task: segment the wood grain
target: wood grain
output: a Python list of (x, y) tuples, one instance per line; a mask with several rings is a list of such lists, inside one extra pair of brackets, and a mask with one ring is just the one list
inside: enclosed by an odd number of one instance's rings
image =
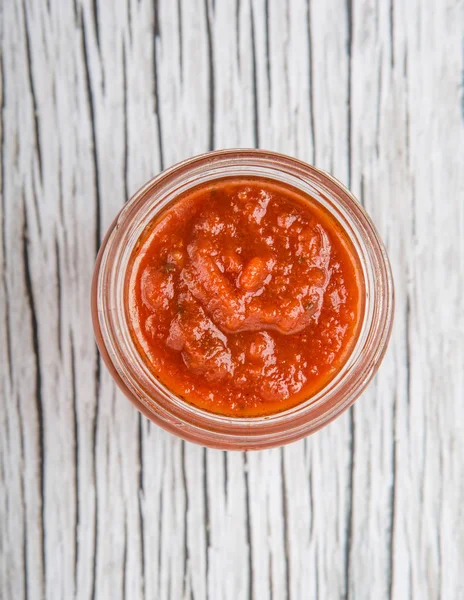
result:
[[(227, 599), (282, 600), (464, 599), (464, 423), (464, 3), (460, 0), (281, 0), (6, 0), (0, 4), (1, 29), (0, 460), (0, 598), (7, 600)], [(369, 211), (388, 247), (396, 282), (396, 318), (390, 349), (374, 382), (352, 410), (312, 437), (283, 449), (247, 454), (206, 450), (175, 439), (140, 416), (118, 391), (98, 358), (90, 322), (89, 287), (95, 256), (105, 230), (128, 196), (160, 170), (182, 159), (214, 148), (255, 146), (291, 154), (331, 172), (353, 189)]]

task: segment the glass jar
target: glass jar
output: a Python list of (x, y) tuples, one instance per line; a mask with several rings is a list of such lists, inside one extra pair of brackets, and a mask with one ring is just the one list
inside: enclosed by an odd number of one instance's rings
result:
[[(123, 208), (109, 229), (98, 254), (92, 283), (91, 304), (94, 331), (100, 352), (115, 381), (124, 393), (145, 416), (165, 429), (181, 438), (213, 448), (243, 450), (275, 447), (303, 438), (327, 424), (349, 407), (363, 391), (377, 370), (386, 350), (392, 326), (394, 302), (391, 269), (384, 247), (369, 217), (350, 192), (331, 176), (294, 158), (262, 150), (220, 150), (186, 160), (161, 173), (137, 192)], [(227, 417), (204, 411), (176, 396), (153, 375), (142, 360), (130, 335), (124, 297), (125, 276), (131, 254), (145, 227), (168, 205), (174, 202), (180, 194), (200, 184), (229, 176), (244, 177), (255, 176), (289, 184), (308, 194), (334, 215), (352, 241), (362, 266), (365, 288), (363, 321), (354, 349), (339, 373), (316, 395), (288, 410), (268, 416), (249, 418)]]

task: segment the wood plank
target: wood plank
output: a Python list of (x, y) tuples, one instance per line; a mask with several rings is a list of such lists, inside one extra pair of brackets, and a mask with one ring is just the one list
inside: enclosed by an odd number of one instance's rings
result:
[[(464, 530), (460, 513), (464, 499), (462, 402), (464, 385), (464, 203), (463, 1), (443, 0), (380, 3), (374, 0), (237, 0), (223, 3), (213, 0), (121, 0), (108, 4), (95, 0), (69, 2), (24, 0), (1, 5), (0, 387), (0, 598), (146, 599), (286, 599), (457, 598), (464, 597), (463, 562)], [(178, 440), (146, 421), (118, 392), (96, 353), (89, 313), (89, 288), (96, 252), (106, 229), (129, 195), (160, 170), (180, 160), (214, 148), (255, 146), (287, 153), (328, 170), (353, 189), (369, 211), (387, 245), (395, 276), (397, 305), (392, 343), (378, 376), (354, 409), (314, 436), (285, 448), (257, 453), (227, 453), (199, 448)]]

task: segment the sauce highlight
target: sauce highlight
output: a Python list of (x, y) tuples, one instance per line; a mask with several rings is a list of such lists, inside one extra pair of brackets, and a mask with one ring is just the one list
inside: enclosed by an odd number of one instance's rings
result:
[(265, 179), (236, 177), (206, 183), (182, 195), (148, 226), (138, 242), (130, 260), (126, 282), (127, 313), (132, 337), (146, 365), (165, 386), (191, 404), (217, 414), (239, 417), (270, 415), (294, 406), (319, 392), (342, 368), (355, 344), (363, 313), (363, 278), (358, 256), (347, 235), (331, 214), (313, 199), (292, 187)]

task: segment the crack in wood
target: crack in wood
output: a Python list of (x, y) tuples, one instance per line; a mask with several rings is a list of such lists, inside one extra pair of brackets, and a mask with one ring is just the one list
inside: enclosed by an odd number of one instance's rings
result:
[(128, 553), (128, 545), (127, 522), (127, 514), (125, 511), (124, 518), (123, 548), (122, 569), (121, 594), (122, 599), (125, 600), (127, 597), (127, 583)]
[[(344, 572), (345, 585), (344, 596), (345, 600), (349, 600), (351, 591), (351, 570), (352, 548), (353, 522), (354, 492), (355, 454), (355, 422), (354, 407), (349, 408), (349, 432), (350, 436), (349, 449), (349, 464), (348, 503), (346, 521), (346, 538), (345, 549)], [(353, 43), (353, 0), (346, 0), (347, 32), (347, 38), (346, 47), (348, 64), (347, 87), (347, 147), (348, 187), (351, 187), (352, 177), (352, 109), (351, 105), (352, 99), (352, 65)]]
[(126, 46), (123, 38), (122, 47), (122, 54), (123, 58), (122, 65), (123, 95), (123, 125), (124, 139), (123, 162), (123, 171), (124, 193), (124, 199), (126, 202), (129, 198), (128, 179), (128, 165), (129, 145), (128, 136), (129, 138), (128, 125), (128, 103), (127, 99), (128, 93), (126, 54)]
[(131, 0), (127, 0), (127, 26), (129, 41), (131, 45), (132, 43), (132, 5)]
[(99, 4), (98, 0), (90, 0), (91, 2), (92, 14), (93, 18), (95, 35), (97, 46), (99, 53), (101, 52), (100, 43), (100, 34), (99, 11)]
[(360, 186), (359, 201), (362, 206), (365, 207), (366, 196), (365, 191), (365, 178), (364, 174), (361, 174), (360, 182)]
[(37, 313), (33, 289), (29, 248), (29, 237), (27, 213), (25, 197), (23, 193), (23, 223), (22, 246), (25, 292), (25, 297), (27, 301), (29, 309), (31, 323), (32, 343), (33, 354), (35, 365), (35, 407), (37, 416), (38, 442), (39, 498), (41, 549), (40, 550), (41, 554), (40, 559), (42, 563), (42, 595), (46, 597), (46, 558), (45, 497), (45, 452), (44, 429), (44, 413), (42, 393), (42, 373), (38, 323), (37, 318)]
[[(92, 144), (91, 149), (94, 171), (95, 215), (95, 251), (97, 254), (101, 241), (101, 210), (99, 164), (98, 159), (95, 108), (91, 79), (87, 43), (86, 28), (84, 14), (81, 10), (81, 40), (85, 77), (85, 83), (90, 123)], [(99, 411), (100, 383), (101, 374), (100, 357), (97, 348), (95, 354), (94, 383), (95, 404), (92, 428), (93, 474), (94, 498), (95, 502), (94, 521), (94, 540), (91, 595), (92, 600), (97, 600), (97, 577), (99, 534), (99, 521), (98, 517), (99, 505), (97, 474), (97, 446)]]
[(161, 37), (158, 9), (158, 1), (155, 0), (154, 4), (153, 23), (154, 32), (153, 41), (153, 84), (154, 88), (153, 93), (155, 108), (154, 108), (157, 127), (157, 135), (160, 171), (164, 171), (164, 160), (163, 139), (161, 121), (161, 110), (159, 96), (159, 81), (157, 55), (157, 39)]
[(390, 62), (392, 70), (395, 65), (395, 5), (394, 0), (390, 0), (389, 20), (389, 24), (391, 47), (390, 59), (391, 63)]
[(284, 554), (285, 576), (286, 596), (287, 600), (291, 600), (291, 594), (290, 583), (291, 579), (290, 564), (290, 555), (291, 549), (289, 537), (288, 520), (288, 509), (287, 486), (284, 457), (284, 448), (280, 448), (280, 464), (282, 484), (282, 497), (283, 519), (283, 528), (284, 546), (285, 550)]
[(182, 11), (182, 0), (177, 0), (177, 9), (178, 31), (179, 55), (179, 64), (180, 80), (181, 86), (183, 83), (183, 34)]
[(249, 568), (248, 577), (248, 600), (254, 600), (254, 589), (253, 584), (254, 580), (253, 559), (253, 548), (251, 526), (251, 505), (250, 500), (249, 477), (249, 469), (248, 456), (247, 452), (243, 452), (243, 467), (245, 487), (245, 497), (246, 519), (246, 538), (248, 549), (248, 564)]
[(268, 92), (268, 106), (270, 107), (272, 104), (272, 95), (271, 74), (270, 51), (270, 38), (269, 15), (269, 0), (265, 0), (264, 7), (265, 19), (264, 17), (265, 31), (265, 41), (266, 63), (266, 69)]
[(210, 532), (210, 511), (208, 491), (208, 476), (207, 453), (207, 448), (203, 448), (203, 494), (205, 517), (205, 567), (206, 600), (208, 600), (209, 594), (209, 550), (211, 545)]
[(40, 181), (43, 182), (43, 176), (42, 155), (40, 130), (38, 106), (33, 73), (33, 67), (31, 49), (29, 25), (28, 18), (28, 14), (26, 6), (26, 0), (23, 0), (22, 4), (22, 8), (24, 24), (24, 35), (27, 60), (27, 69), (29, 88), (32, 102), (35, 142), (35, 149), (37, 157)]
[(92, 145), (92, 155), (94, 171), (95, 212), (95, 219), (96, 223), (95, 234), (95, 248), (97, 254), (101, 241), (101, 210), (100, 187), (100, 180), (96, 128), (96, 121), (94, 101), (87, 46), (86, 29), (84, 16), (82, 11), (81, 17), (82, 45), (83, 59), (85, 70), (85, 81), (91, 131)]
[(351, 570), (352, 548), (353, 524), (354, 490), (355, 456), (355, 430), (354, 407), (349, 408), (349, 430), (350, 434), (349, 453), (349, 466), (348, 470), (349, 474), (348, 487), (348, 503), (346, 521), (346, 536), (345, 551), (344, 574), (345, 586), (344, 595), (344, 599), (347, 600), (351, 597)]
[[(157, 563), (158, 569), (158, 573), (161, 574), (162, 572), (162, 551), (163, 531), (164, 515), (163, 510), (164, 506), (163, 493), (163, 487), (161, 484), (159, 492), (159, 503), (158, 526), (158, 559)], [(161, 597), (161, 576), (159, 576), (158, 583), (158, 597)]]
[(78, 573), (79, 541), (80, 511), (79, 493), (80, 491), (79, 470), (79, 430), (77, 402), (76, 361), (74, 343), (72, 332), (69, 335), (70, 352), (71, 358), (70, 362), (71, 366), (71, 389), (72, 399), (73, 421), (73, 434), (74, 472), (74, 500), (75, 504), (74, 521), (74, 594), (76, 598), (78, 594)]
[(254, 135), (254, 148), (260, 148), (259, 126), (258, 93), (257, 70), (256, 48), (255, 33), (255, 24), (253, 7), (250, 3), (250, 18), (251, 36), (252, 58), (252, 74), (253, 96), (253, 123), (254, 127), (253, 131)]
[(225, 504), (227, 507), (228, 497), (228, 456), (227, 451), (223, 451), (223, 459), (224, 481), (224, 494)]
[(143, 415), (139, 411), (138, 418), (138, 511), (140, 535), (140, 550), (141, 576), (142, 598), (146, 598), (145, 583), (146, 576), (145, 573), (146, 566), (145, 539), (145, 530), (143, 506), (144, 498), (144, 469), (143, 446), (143, 433), (142, 420), (144, 419)]
[(312, 164), (316, 165), (316, 140), (315, 117), (315, 113), (314, 106), (315, 108), (314, 91), (314, 74), (313, 69), (314, 65), (313, 52), (312, 29), (311, 6), (311, 0), (306, 0), (307, 24), (308, 57), (308, 62), (309, 70), (308, 68), (309, 83), (308, 81), (309, 93), (310, 119), (312, 150)]
[(1, 213), (2, 253), (2, 283), (4, 291), (5, 319), (6, 354), (8, 365), (8, 374), (10, 386), (13, 387), (13, 365), (11, 340), (10, 311), (10, 304), (7, 275), (8, 271), (6, 236), (6, 210), (5, 187), (5, 161), (6, 157), (5, 130), (5, 122), (4, 117), (6, 106), (6, 102), (5, 98), (6, 94), (4, 65), (2, 52), (0, 52), (0, 92), (1, 96), (0, 105), (0, 191)]
[(98, 558), (99, 536), (99, 501), (97, 475), (97, 444), (98, 428), (99, 406), (100, 380), (100, 370), (98, 356), (96, 362), (98, 369), (96, 373), (95, 382), (96, 401), (93, 424), (92, 444), (93, 454), (93, 478), (95, 505), (94, 508), (94, 521), (93, 525), (94, 531), (93, 559), (92, 564), (92, 585), (91, 596), (92, 600), (97, 600), (97, 578)]
[(269, 582), (268, 580), (269, 592), (269, 596), (270, 600), (273, 600), (274, 596), (273, 590), (274, 584), (273, 580), (272, 559), (272, 553), (269, 554), (268, 564)]
[(183, 596), (185, 597), (188, 582), (190, 557), (188, 541), (188, 523), (189, 501), (185, 456), (185, 447), (186, 443), (183, 439), (181, 442), (181, 466), (182, 480), (184, 495), (184, 519), (183, 524), (184, 528), (183, 547), (184, 554), (183, 577)]
[(58, 192), (59, 214), (59, 222), (61, 230), (65, 230), (65, 226), (64, 224), (65, 220), (64, 211), (64, 205), (63, 198), (64, 200), (63, 181), (63, 176), (62, 153), (62, 148), (60, 144), (58, 151)]
[(60, 264), (61, 262), (59, 245), (56, 233), (55, 234), (55, 266), (56, 288), (56, 292), (57, 314), (57, 346), (60, 357), (62, 358), (63, 353), (62, 350), (62, 290), (61, 279)]
[(352, 4), (353, 0), (346, 0), (347, 28), (347, 37), (346, 48), (348, 60), (347, 89), (347, 155), (348, 177), (348, 187), (351, 187), (352, 179), (352, 96), (352, 63), (353, 41), (353, 8)]
[(33, 206), (35, 214), (36, 223), (39, 237), (42, 237), (42, 230), (41, 221), (40, 217), (41, 213), (39, 205), (38, 196), (34, 175), (31, 179), (32, 183), (32, 194)]
[[(313, 490), (314, 486), (313, 481), (313, 472), (312, 467), (308, 459), (309, 472), (308, 483), (308, 488), (309, 486), (308, 492), (310, 507), (310, 512), (311, 514), (310, 523), (309, 537), (312, 541), (314, 534), (314, 521), (315, 523), (314, 514), (314, 495)], [(305, 446), (306, 454), (309, 445), (307, 440), (305, 440)]]
[(215, 147), (215, 85), (214, 60), (213, 42), (212, 35), (211, 18), (208, 0), (204, 0), (205, 14), (208, 61), (209, 98), (209, 127), (208, 148), (211, 152)]
[(375, 144), (375, 148), (377, 159), (380, 155), (380, 134), (381, 112), (382, 90), (383, 61), (382, 60), (382, 49), (379, 56), (379, 64), (377, 80), (377, 93), (376, 116), (376, 127)]
[(241, 69), (240, 48), (241, 39), (240, 34), (240, 16), (241, 0), (236, 0), (236, 8), (235, 12), (236, 26), (236, 58), (239, 74)]
[(390, 532), (389, 543), (389, 553), (387, 573), (388, 599), (394, 600), (394, 575), (395, 539), (396, 515), (396, 492), (397, 462), (398, 458), (397, 456), (396, 429), (397, 409), (397, 394), (396, 390), (393, 402), (392, 421), (393, 425), (392, 430), (392, 454), (391, 458), (392, 480), (389, 502), (390, 508), (390, 524), (389, 528)]
[(24, 592), (23, 596), (24, 600), (28, 600), (29, 596), (29, 579), (28, 542), (29, 537), (28, 528), (28, 515), (26, 499), (25, 484), (25, 462), (24, 439), (24, 423), (19, 394), (15, 394), (16, 400), (16, 408), (18, 416), (19, 426), (20, 447), (21, 469), (20, 488), (23, 530), (22, 541), (23, 580)]

